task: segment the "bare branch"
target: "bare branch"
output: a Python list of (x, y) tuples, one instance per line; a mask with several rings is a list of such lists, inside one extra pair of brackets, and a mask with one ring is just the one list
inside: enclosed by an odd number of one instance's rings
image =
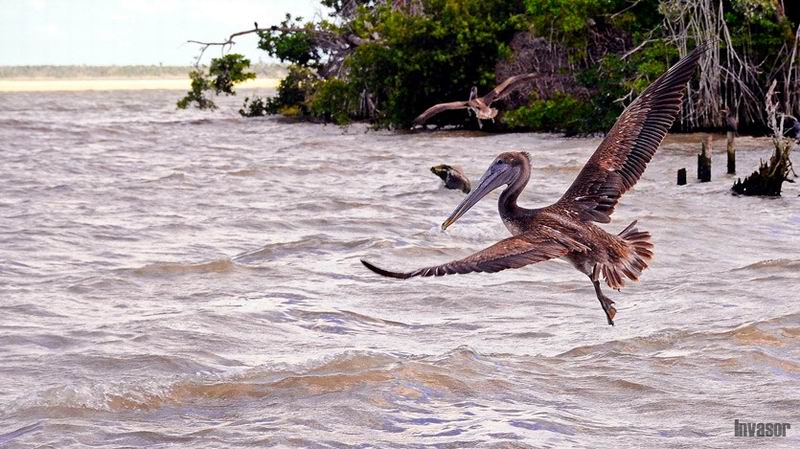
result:
[(632, 2), (631, 3), (631, 4), (619, 11), (611, 15), (610, 18), (613, 19), (629, 10), (629, 9), (633, 8), (641, 2), (641, 0), (636, 0)]
[[(255, 33), (270, 33), (274, 32), (289, 33), (304, 33), (308, 35), (316, 42), (317, 46), (331, 53), (337, 53), (370, 43), (378, 42), (378, 39), (365, 39), (353, 34), (339, 34), (333, 31), (316, 29), (305, 27), (281, 26), (273, 26), (266, 28), (260, 28), (256, 22), (253, 29), (240, 31), (233, 33), (224, 41), (214, 42), (210, 42), (194, 40), (189, 40), (186, 42), (201, 45), (200, 52), (195, 61), (195, 67), (199, 68), (200, 63), (205, 52), (209, 48), (213, 46), (217, 46), (221, 47), (224, 53), (226, 47), (231, 48), (235, 43), (235, 39), (242, 36)], [(332, 57), (330, 63), (335, 66), (338, 65), (337, 61), (341, 61), (342, 57)]]
[(647, 38), (642, 41), (639, 45), (622, 55), (620, 59), (624, 60), (640, 50), (646, 45), (653, 42), (656, 42), (663, 39), (656, 38), (658, 39), (652, 39), (652, 36), (659, 27), (658, 26), (652, 30), (651, 30)]

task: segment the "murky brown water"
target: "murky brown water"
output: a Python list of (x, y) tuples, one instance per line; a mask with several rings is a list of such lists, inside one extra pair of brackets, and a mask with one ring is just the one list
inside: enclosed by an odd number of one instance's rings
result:
[[(733, 436), (733, 419), (792, 423), (788, 438), (760, 442), (773, 447), (800, 447), (800, 188), (788, 184), (783, 199), (731, 197), (722, 156), (716, 156), (713, 184), (674, 186), (676, 168), (694, 168), (696, 147), (683, 138), (663, 146), (634, 192), (627, 195), (608, 229), (617, 232), (634, 219), (654, 236), (656, 257), (640, 283), (613, 295), (619, 310), (616, 328), (607, 326), (589, 281), (564, 262), (550, 262), (501, 273), (398, 282), (377, 277), (359, 265), (363, 256), (390, 267), (410, 268), (463, 256), (507, 235), (496, 213), (496, 192), (444, 234), (437, 227), (463, 196), (443, 189), (427, 168), (440, 163), (460, 164), (471, 177), (478, 177), (497, 153), (511, 149), (531, 151), (535, 175), (521, 202), (529, 206), (548, 204), (561, 194), (599, 141), (533, 134), (485, 135), (462, 133), (401, 134), (237, 118), (238, 99), (223, 102), (219, 113), (174, 112), (175, 92), (0, 94), (0, 447), (294, 447), (299, 448), (738, 447), (754, 443)], [(770, 151), (764, 142), (741, 138), (739, 170), (749, 172)]]

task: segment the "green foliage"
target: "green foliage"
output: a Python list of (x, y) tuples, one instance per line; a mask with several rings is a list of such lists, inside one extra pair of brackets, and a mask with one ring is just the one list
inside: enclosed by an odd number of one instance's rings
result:
[(591, 106), (582, 127), (578, 132), (582, 133), (603, 132), (611, 128), (616, 119), (623, 109), (623, 105), (619, 100), (627, 95), (634, 88), (635, 80), (635, 68), (621, 60), (619, 56), (611, 54), (604, 57), (598, 65), (590, 66), (579, 73), (576, 80), (583, 86), (590, 87), (592, 93), (588, 100)]
[(244, 117), (260, 117), (268, 114), (268, 99), (256, 96), (252, 98), (248, 97), (245, 98), (242, 108), (239, 109), (239, 114)]
[[(303, 116), (316, 118), (326, 122), (333, 122), (340, 125), (344, 125), (350, 123), (357, 110), (359, 95), (353, 89), (352, 84), (340, 79), (335, 78), (320, 80), (310, 68), (294, 65), (289, 68), (289, 75), (279, 83), (276, 96), (267, 99), (263, 104), (263, 111), (267, 114), (279, 114), (290, 117)], [(254, 104), (245, 102), (244, 107), (255, 108)]]
[(585, 49), (590, 20), (597, 18), (603, 13), (616, 9), (618, 1), (612, 0), (526, 0), (526, 4), (531, 17), (533, 28), (538, 35), (551, 35), (573, 47), (579, 45)]
[(276, 96), (267, 99), (266, 104), (266, 110), (268, 114), (281, 114), (293, 116), (300, 115), (308, 115), (308, 110), (306, 103), (306, 99), (311, 97), (315, 89), (318, 79), (313, 70), (306, 67), (295, 65), (291, 65), (288, 74), (279, 84)]
[[(676, 20), (685, 9), (693, 6), (685, 1), (645, 0), (634, 2), (626, 0), (526, 0), (534, 32), (541, 36), (551, 36), (556, 42), (565, 47), (573, 66), (574, 79), (584, 91), (575, 95), (591, 106), (591, 121), (585, 121), (577, 128), (582, 132), (608, 131), (625, 105), (637, 96), (653, 81), (678, 60), (678, 53), (669, 39), (657, 39), (666, 35), (660, 25), (666, 16)], [(733, 0), (723, 3), (726, 23), (737, 51), (751, 61), (767, 61), (779, 54), (782, 47), (792, 42), (794, 26), (790, 20), (781, 19), (772, 0)], [(608, 50), (608, 42), (616, 39), (627, 39), (626, 50), (644, 44), (623, 61), (620, 54)], [(539, 127), (539, 116), (528, 111), (524, 114), (520, 110), (510, 122), (517, 126)], [(528, 108), (536, 111), (544, 109), (541, 100), (534, 100)], [(756, 90), (767, 82), (759, 81)], [(525, 116), (532, 122), (525, 123)]]
[(776, 20), (777, 15), (775, 2), (771, 0), (733, 0), (731, 9), (725, 16), (726, 23), (730, 29), (732, 41), (735, 47), (742, 49), (744, 54), (755, 60), (762, 60), (766, 56), (776, 55), (780, 47), (793, 39), (794, 29), (797, 24), (793, 24), (788, 20)]
[(321, 0), (320, 3), (324, 6), (332, 9), (331, 16), (334, 17), (338, 17), (347, 13), (355, 7), (369, 7), (374, 6), (375, 2), (374, 0)]
[(622, 98), (635, 98), (673, 63), (678, 58), (677, 51), (663, 42), (658, 42), (648, 46), (624, 60), (617, 54), (610, 53), (602, 57), (599, 64), (588, 65), (576, 74), (575, 79), (588, 93), (581, 95), (558, 93), (546, 100), (534, 98), (529, 105), (506, 114), (504, 120), (511, 128), (526, 128), (542, 131), (560, 131), (569, 134), (582, 134), (608, 131), (624, 108)]
[[(381, 127), (408, 127), (417, 115), (435, 103), (466, 99), (471, 86), (477, 86), (481, 95), (489, 91), (516, 60), (497, 65), (513, 56), (510, 45), (517, 32), (530, 32), (533, 47), (516, 47), (527, 54), (535, 54), (537, 38), (545, 38), (557, 54), (553, 63), (539, 65), (519, 60), (519, 66), (526, 66), (554, 79), (559, 92), (537, 91), (522, 108), (507, 112), (502, 121), (506, 128), (521, 128), (572, 133), (588, 133), (608, 130), (624, 107), (679, 58), (668, 27), (698, 4), (677, 0), (419, 0), (412, 3), (369, 0), (321, 0), (334, 19), (310, 22), (288, 15), (282, 23), (259, 32), (259, 47), (280, 60), (291, 62), (290, 70), (279, 86), (275, 97), (247, 100), (242, 108), (243, 115), (280, 114), (343, 123), (366, 118)], [(726, 0), (721, 3), (736, 51), (752, 64), (758, 64), (765, 79), (784, 68), (775, 59), (792, 40), (797, 18), (782, 15), (774, 0)], [(214, 107), (203, 94), (212, 87), (216, 93), (233, 94), (233, 85), (248, 75), (243, 71), (250, 63), (238, 54), (212, 61), (208, 74), (194, 72), (192, 90), (178, 105), (197, 103), (199, 107)], [(433, 120), (440, 124), (465, 124), (464, 114), (440, 114)], [(758, 92), (763, 79), (751, 81), (751, 91)]]
[(416, 116), (437, 101), (466, 100), (471, 85), (477, 85), (483, 93), (495, 86), (494, 68), (497, 60), (510, 56), (508, 45), (515, 32), (524, 29), (524, 7), (521, 0), (429, 0), (425, 5), (425, 15), (410, 15), (386, 6), (378, 7), (355, 18), (352, 27), (356, 29), (367, 28), (370, 23), (382, 41), (359, 46), (347, 61), (349, 83), (373, 96), (381, 112), (375, 119), (380, 125), (407, 127)]
[(259, 32), (259, 48), (265, 51), (271, 56), (279, 58), (282, 63), (288, 61), (299, 66), (318, 66), (321, 58), (319, 49), (314, 46), (314, 42), (309, 32), (315, 28), (310, 24), (302, 26), (303, 17), (292, 18), (288, 13), (285, 20), (279, 25), (282, 30)]
[(594, 127), (588, 122), (592, 117), (593, 105), (588, 101), (579, 99), (571, 95), (562, 93), (557, 93), (548, 99), (533, 99), (528, 105), (506, 113), (503, 117), (505, 123), (514, 128), (520, 128), (531, 129), (535, 131), (559, 131), (571, 135), (590, 131)]
[[(409, 126), (414, 118), (435, 101), (466, 99), (471, 85), (477, 85), (484, 93), (495, 86), (494, 68), (498, 59), (511, 56), (507, 45), (515, 32), (526, 28), (522, 16), (525, 10), (522, 0), (430, 0), (425, 3), (425, 14), (411, 15), (386, 3), (376, 7), (374, 2), (363, 1), (350, 22), (341, 30), (322, 22), (313, 32), (327, 31), (353, 34), (368, 42), (355, 48), (343, 62), (345, 77), (331, 77), (323, 82), (307, 83), (300, 89), (293, 80), (301, 67), (317, 68), (321, 57), (310, 46), (311, 25), (302, 26), (308, 33), (275, 31), (262, 36), (261, 46), (272, 55), (293, 62), (297, 67), (279, 87), (277, 96), (270, 100), (272, 114), (287, 106), (296, 106), (303, 115), (343, 124), (358, 116), (362, 95), (368, 95), (373, 104), (379, 105), (370, 117), (378, 124), (384, 126)], [(292, 31), (299, 28), (299, 22), (288, 17), (281, 28), (293, 25)], [(343, 3), (333, 1), (330, 6), (343, 7)]]
[(211, 100), (206, 97), (206, 92), (212, 89), (212, 83), (206, 76), (204, 72), (198, 70), (194, 70), (189, 73), (191, 81), (191, 86), (190, 90), (184, 98), (180, 99), (177, 103), (177, 107), (180, 109), (186, 109), (191, 103), (196, 103), (198, 108), (204, 110), (208, 109), (213, 110), (217, 108), (216, 104)]
[(209, 71), (209, 75), (215, 77), (213, 83), (216, 94), (224, 93), (227, 95), (235, 95), (233, 88), (234, 85), (257, 77), (254, 73), (245, 71), (250, 67), (250, 60), (239, 54), (228, 54), (220, 58), (216, 58), (212, 59)]
[(250, 60), (239, 54), (229, 54), (219, 58), (212, 59), (208, 72), (197, 69), (190, 72), (191, 86), (190, 91), (176, 103), (178, 108), (185, 109), (194, 102), (199, 109), (217, 109), (215, 103), (206, 96), (208, 91), (213, 90), (216, 95), (223, 93), (227, 95), (235, 95), (233, 88), (235, 84), (257, 77), (254, 73), (245, 71), (250, 67)]
[(647, 33), (659, 24), (661, 20), (658, 10), (659, 0), (640, 0), (633, 2), (626, 0), (526, 0), (530, 23), (535, 34), (545, 36), (566, 46), (572, 55), (579, 59), (586, 57), (593, 40), (612, 29), (622, 30), (635, 38), (637, 34)]
[(307, 103), (311, 115), (322, 119), (327, 122), (331, 121), (339, 125), (345, 125), (351, 123), (351, 117), (356, 114), (358, 93), (354, 91), (352, 84), (336, 78), (321, 81), (317, 86)]
[(629, 98), (628, 102), (637, 96), (670, 66), (668, 56), (677, 52), (659, 45), (655, 45), (635, 54), (625, 61), (615, 54), (608, 54), (602, 58), (600, 64), (588, 67), (579, 73), (577, 79), (580, 84), (590, 89), (592, 93), (589, 100), (592, 106), (590, 114), (592, 118), (581, 132), (591, 132), (608, 131), (624, 108), (621, 98)]

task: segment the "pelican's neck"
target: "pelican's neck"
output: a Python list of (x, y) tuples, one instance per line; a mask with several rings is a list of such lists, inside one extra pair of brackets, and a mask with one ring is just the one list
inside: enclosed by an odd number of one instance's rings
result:
[(530, 177), (530, 163), (524, 162), (519, 174), (500, 195), (498, 206), (501, 217), (505, 220), (515, 218), (523, 214), (527, 209), (518, 206), (517, 201), (520, 194), (524, 189), (528, 182)]

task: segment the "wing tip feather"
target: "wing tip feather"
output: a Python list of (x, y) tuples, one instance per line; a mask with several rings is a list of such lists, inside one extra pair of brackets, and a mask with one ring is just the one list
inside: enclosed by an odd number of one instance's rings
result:
[(360, 259), (361, 263), (367, 268), (371, 271), (382, 276), (394, 278), (399, 279), (407, 279), (412, 276), (410, 273), (395, 272), (387, 270), (380, 268), (369, 262), (363, 259)]

